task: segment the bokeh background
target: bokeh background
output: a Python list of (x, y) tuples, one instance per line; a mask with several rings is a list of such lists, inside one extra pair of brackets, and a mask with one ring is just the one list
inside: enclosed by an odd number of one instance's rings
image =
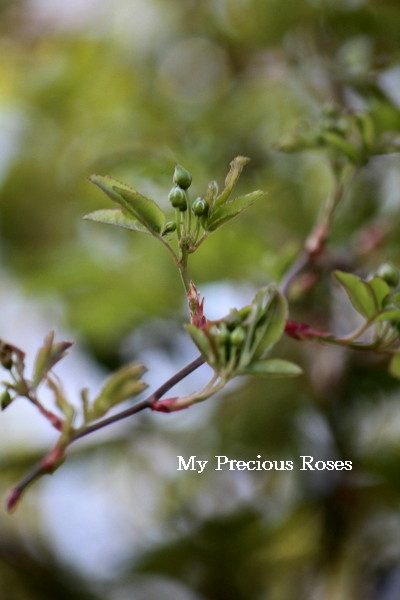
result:
[[(55, 328), (58, 338), (75, 339), (76, 345), (57, 370), (72, 400), (86, 386), (95, 391), (109, 371), (129, 360), (143, 359), (149, 367), (147, 379), (153, 388), (197, 354), (181, 328), (186, 316), (181, 284), (170, 258), (152, 239), (81, 220), (82, 214), (110, 204), (86, 179), (92, 172), (113, 175), (165, 204), (176, 161), (192, 171), (194, 193), (202, 193), (211, 178), (222, 183), (230, 161), (238, 154), (252, 158), (239, 183), (240, 190), (265, 189), (269, 196), (202, 245), (191, 264), (191, 276), (205, 298), (206, 315), (214, 318), (247, 302), (259, 285), (278, 280), (296, 255), (333, 183), (324, 152), (279, 153), (276, 143), (301, 120), (314, 122), (327, 102), (345, 110), (369, 111), (379, 131), (400, 132), (400, 7), (397, 0), (69, 0), (1, 0), (0, 9), (0, 337), (26, 350), (28, 366), (47, 331)], [(203, 405), (172, 415), (144, 414), (76, 444), (62, 469), (34, 485), (12, 517), (0, 512), (0, 597), (5, 600), (68, 600), (248, 600), (393, 600), (400, 597), (400, 402), (398, 381), (387, 375), (385, 360), (364, 354), (283, 339), (276, 353), (302, 364), (305, 374), (293, 381), (243, 379)], [(344, 334), (352, 329), (354, 314), (328, 275), (332, 266), (344, 265), (366, 276), (387, 259), (400, 266), (400, 174), (398, 154), (373, 157), (359, 172), (334, 225), (327, 260), (291, 293), (292, 317)], [(2, 495), (51, 444), (55, 436), (30, 407), (21, 402), (0, 415), (0, 487)], [(233, 471), (177, 472), (177, 455), (212, 461), (217, 454), (249, 461), (256, 456), (298, 462), (301, 454), (353, 461), (353, 472)], [(182, 391), (194, 390), (206, 376), (203, 368), (180, 386)], [(368, 245), (364, 232), (379, 231), (384, 243)]]

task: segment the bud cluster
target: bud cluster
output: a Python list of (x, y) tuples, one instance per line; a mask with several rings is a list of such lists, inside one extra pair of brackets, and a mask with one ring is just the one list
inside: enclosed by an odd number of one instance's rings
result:
[(285, 301), (278, 291), (271, 287), (261, 288), (254, 298), (251, 304), (245, 306), (238, 310), (233, 308), (225, 318), (215, 321), (208, 321), (201, 329), (192, 325), (187, 325), (187, 330), (207, 362), (220, 374), (227, 379), (237, 374), (245, 373), (251, 364), (259, 360), (280, 337), (283, 332), (287, 309)]
[(180, 165), (176, 165), (174, 172), (173, 179), (174, 187), (170, 190), (168, 198), (172, 206), (177, 209), (181, 212), (185, 212), (188, 207), (188, 195), (187, 190), (190, 186), (192, 182), (192, 176), (190, 172), (185, 169)]
[[(168, 199), (172, 206), (173, 207), (181, 212), (186, 212), (189, 207), (189, 200), (188, 189), (192, 182), (192, 174), (180, 165), (176, 165), (173, 177), (173, 181), (174, 185), (169, 192)], [(209, 205), (206, 199), (199, 197), (192, 203), (191, 211), (195, 217), (205, 217), (207, 214)]]

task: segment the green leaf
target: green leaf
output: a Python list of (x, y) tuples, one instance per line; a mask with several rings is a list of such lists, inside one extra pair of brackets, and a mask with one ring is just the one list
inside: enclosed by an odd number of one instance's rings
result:
[(283, 333), (288, 312), (286, 300), (282, 294), (272, 286), (268, 286), (258, 291), (253, 300), (250, 306), (250, 310), (243, 323), (248, 329), (246, 341), (240, 357), (239, 367), (244, 368), (253, 361), (254, 357), (259, 357), (274, 345), (279, 340)]
[(91, 414), (91, 418), (95, 419), (99, 418), (108, 412), (111, 408), (125, 400), (141, 393), (144, 389), (148, 387), (146, 383), (138, 380), (147, 371), (146, 367), (140, 363), (134, 363), (123, 367), (114, 372), (106, 381), (93, 403)]
[(390, 288), (386, 282), (381, 278), (376, 276), (367, 282), (374, 294), (378, 308), (382, 308), (384, 305), (384, 301), (391, 292)]
[(369, 284), (353, 274), (340, 271), (335, 271), (334, 276), (343, 287), (348, 295), (350, 301), (355, 309), (361, 314), (368, 319), (372, 318), (376, 313), (378, 309), (376, 298), (373, 289)]
[(11, 397), (11, 396), (8, 389), (4, 389), (0, 394), (0, 410), (5, 410), (11, 403), (15, 398), (16, 397)]
[(80, 393), (81, 402), (84, 421), (86, 424), (89, 420), (90, 422), (91, 413), (89, 405), (89, 392), (87, 388), (83, 388)]
[(395, 306), (400, 308), (400, 293), (396, 293), (392, 295), (391, 295), (390, 299), (390, 303), (395, 305)]
[(349, 142), (340, 135), (334, 132), (329, 132), (327, 131), (323, 133), (323, 138), (326, 144), (331, 148), (338, 151), (346, 157), (352, 163), (357, 165), (360, 161), (361, 156), (359, 149)]
[(105, 176), (94, 174), (88, 178), (90, 182), (94, 183), (98, 187), (112, 200), (120, 204), (120, 197), (118, 193), (114, 190), (113, 186), (117, 185), (124, 186), (126, 185), (109, 176)]
[(193, 325), (188, 324), (184, 326), (186, 330), (199, 350), (206, 362), (212, 366), (216, 364), (216, 357), (212, 346), (209, 338), (204, 331)]
[(380, 313), (374, 320), (377, 321), (400, 321), (400, 310), (398, 309), (389, 309)]
[(66, 354), (66, 352), (72, 344), (72, 342), (61, 341), (63, 342), (53, 343), (54, 337), (54, 331), (51, 331), (46, 337), (43, 345), (38, 351), (35, 359), (33, 371), (33, 384), (35, 388), (46, 376), (56, 363), (60, 361)]
[(223, 205), (228, 199), (233, 189), (237, 182), (244, 167), (250, 160), (249, 158), (241, 156), (237, 156), (230, 164), (230, 169), (226, 177), (224, 189), (222, 191), (215, 199), (214, 206), (217, 207)]
[(257, 361), (249, 365), (238, 373), (242, 374), (260, 376), (272, 378), (277, 377), (292, 377), (300, 375), (302, 373), (302, 369), (295, 364), (289, 361), (281, 359), (266, 359)]
[(265, 315), (258, 323), (255, 331), (253, 345), (253, 356), (260, 356), (274, 345), (281, 337), (284, 331), (286, 321), (288, 313), (287, 302), (283, 295), (276, 290), (274, 290)]
[(48, 364), (49, 360), (54, 337), (54, 331), (51, 331), (46, 337), (43, 345), (38, 351), (36, 355), (34, 364), (33, 373), (33, 384), (35, 388), (38, 385), (45, 375), (48, 370)]
[(267, 194), (259, 189), (248, 194), (236, 198), (212, 210), (205, 223), (205, 228), (209, 231), (214, 231), (238, 215), (244, 210), (253, 204), (254, 201)]
[(148, 234), (149, 232), (147, 228), (142, 225), (139, 221), (120, 209), (100, 209), (89, 213), (84, 216), (83, 219), (92, 221), (116, 226), (135, 231), (142, 232)]
[(105, 192), (110, 198), (121, 206), (144, 226), (153, 235), (158, 236), (164, 228), (165, 222), (165, 216), (163, 212), (154, 201), (142, 195), (129, 186), (109, 176), (93, 175), (88, 179)]
[(389, 364), (389, 373), (393, 376), (399, 379), (400, 379), (400, 352), (394, 353)]
[(65, 417), (65, 420), (63, 424), (63, 430), (68, 430), (73, 421), (75, 414), (75, 409), (66, 399), (61, 388), (61, 386), (51, 379), (49, 377), (47, 380), (47, 384), (51, 390), (54, 396), (56, 406), (58, 407)]
[(121, 186), (114, 186), (114, 188), (127, 203), (131, 210), (130, 211), (144, 226), (148, 228), (149, 232), (153, 234), (160, 234), (164, 229), (166, 218), (165, 214), (153, 200), (147, 198), (134, 190), (122, 188)]

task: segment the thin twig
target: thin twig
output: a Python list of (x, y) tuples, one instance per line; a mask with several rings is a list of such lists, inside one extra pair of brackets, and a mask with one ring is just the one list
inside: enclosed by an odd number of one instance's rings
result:
[(107, 426), (138, 413), (150, 407), (162, 397), (169, 390), (204, 363), (204, 359), (200, 355), (193, 360), (177, 372), (160, 386), (151, 394), (145, 399), (131, 407), (112, 416), (85, 427), (75, 432), (65, 445), (61, 446), (57, 445), (38, 463), (34, 466), (10, 492), (6, 500), (6, 508), (9, 512), (15, 507), (21, 496), (28, 486), (32, 484), (38, 478), (54, 470), (64, 456), (65, 449), (74, 442)]
[(316, 222), (306, 239), (303, 247), (298, 256), (284, 275), (278, 287), (281, 292), (286, 295), (292, 282), (302, 271), (316, 260), (322, 253), (330, 233), (334, 215), (346, 192), (351, 182), (355, 176), (358, 170), (354, 169), (348, 176), (345, 182), (339, 181), (338, 176), (335, 180), (335, 185), (331, 194), (329, 194), (319, 214)]
[(151, 406), (155, 402), (160, 399), (163, 395), (183, 379), (203, 364), (204, 360), (200, 354), (199, 356), (182, 368), (154, 391), (151, 395), (127, 409), (91, 425), (85, 427), (75, 433), (70, 443), (101, 429), (109, 425), (129, 417)]

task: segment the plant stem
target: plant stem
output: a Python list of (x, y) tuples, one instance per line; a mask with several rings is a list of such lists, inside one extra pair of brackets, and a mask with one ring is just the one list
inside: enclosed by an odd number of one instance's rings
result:
[[(101, 420), (91, 425), (82, 427), (82, 428), (72, 433), (71, 437), (62, 447), (62, 452), (74, 442), (105, 427), (138, 413), (148, 408), (157, 401), (168, 391), (183, 379), (203, 364), (204, 360), (200, 355), (173, 375), (146, 398), (133, 406), (110, 417)], [(14, 508), (21, 496), (28, 486), (40, 477), (51, 471), (48, 457), (52, 455), (58, 447), (57, 445), (40, 461), (35, 465), (9, 493), (6, 502), (6, 507), (9, 512)], [(56, 463), (53, 468), (56, 468)]]
[(341, 338), (337, 338), (335, 339), (339, 342), (344, 342), (342, 343), (352, 342), (355, 340), (365, 332), (372, 324), (371, 320), (367, 320), (357, 329), (352, 333), (348, 335)]
[(308, 236), (300, 253), (284, 275), (279, 285), (279, 289), (283, 294), (287, 294), (292, 281), (308, 266), (315, 261), (316, 258), (322, 254), (331, 229), (335, 213), (339, 205), (343, 199), (348, 188), (357, 173), (357, 169), (353, 169), (343, 182), (340, 178), (340, 175), (335, 174), (334, 188), (327, 198), (318, 216), (317, 220)]
[(181, 248), (180, 258), (178, 262), (178, 266), (185, 292), (186, 293), (189, 291), (190, 285), (187, 266), (188, 266), (188, 251), (185, 247)]
[(71, 443), (77, 440), (103, 428), (109, 425), (129, 417), (145, 409), (150, 407), (151, 404), (158, 400), (168, 391), (204, 363), (204, 359), (199, 355), (192, 361), (186, 365), (155, 390), (151, 395), (131, 407), (112, 416), (85, 427), (77, 431), (73, 436)]

